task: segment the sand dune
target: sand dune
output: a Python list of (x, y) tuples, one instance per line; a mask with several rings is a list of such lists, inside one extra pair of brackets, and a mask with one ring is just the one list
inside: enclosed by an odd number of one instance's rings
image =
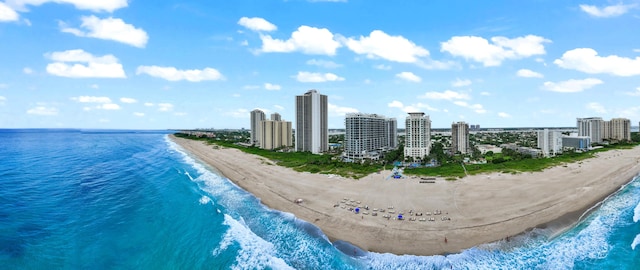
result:
[[(292, 213), (297, 217), (317, 225), (332, 240), (345, 240), (365, 250), (398, 254), (430, 255), (459, 252), (464, 249), (516, 235), (535, 227), (548, 227), (552, 233), (558, 233), (575, 223), (583, 213), (628, 182), (640, 172), (640, 147), (627, 150), (615, 150), (599, 153), (598, 157), (534, 173), (508, 174), (495, 173), (471, 176), (455, 181), (437, 180), (433, 183), (419, 183), (419, 178), (389, 179), (390, 171), (386, 171), (356, 180), (333, 176), (297, 172), (277, 165), (265, 158), (244, 153), (236, 149), (217, 149), (200, 141), (171, 137), (174, 141), (196, 157), (218, 170), (226, 177), (244, 189), (252, 193), (270, 208)], [(360, 212), (348, 211), (349, 207), (359, 207)], [(403, 213), (404, 220), (396, 220), (399, 213)], [(295, 203), (295, 199), (302, 199), (303, 203)]]

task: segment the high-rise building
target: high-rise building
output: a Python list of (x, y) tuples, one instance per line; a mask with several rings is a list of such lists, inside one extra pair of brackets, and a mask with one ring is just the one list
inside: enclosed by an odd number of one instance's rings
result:
[(452, 123), (451, 134), (452, 137), (451, 142), (451, 153), (454, 154), (459, 153), (464, 154), (468, 154), (470, 149), (469, 146), (469, 125), (464, 122), (459, 122), (455, 123)]
[(591, 139), (591, 143), (602, 143), (603, 127), (603, 121), (601, 117), (591, 117), (589, 118), (577, 118), (578, 136), (589, 136)]
[(264, 149), (271, 150), (283, 147), (289, 147), (293, 146), (292, 131), (292, 126), (291, 122), (287, 121), (262, 120), (260, 126), (261, 126), (260, 131), (261, 136), (260, 141), (260, 148)]
[(543, 156), (547, 157), (561, 153), (563, 145), (562, 142), (562, 133), (558, 131), (550, 131), (549, 129), (539, 130), (537, 136), (538, 148), (541, 149)]
[(354, 113), (347, 113), (345, 119), (345, 133), (344, 156), (350, 159), (375, 158), (379, 153), (395, 147), (395, 138), (389, 138), (392, 136), (397, 136), (397, 131), (396, 120), (387, 118), (381, 115), (374, 114)]
[(620, 141), (631, 141), (631, 123), (629, 119), (623, 118), (614, 118), (609, 121), (610, 123), (610, 132), (609, 130), (610, 135), (609, 139)]
[(303, 95), (296, 96), (296, 110), (295, 147), (296, 151), (309, 151), (313, 153), (321, 153), (328, 150), (328, 99), (326, 95), (321, 95), (315, 90), (309, 90)]
[(406, 158), (411, 157), (415, 159), (421, 160), (430, 153), (431, 145), (430, 138), (431, 140), (431, 122), (428, 115), (422, 112), (413, 112), (415, 113), (410, 113), (405, 122), (406, 129), (404, 154)]
[(251, 111), (250, 115), (251, 121), (251, 134), (250, 143), (259, 146), (260, 144), (260, 122), (264, 120), (265, 120), (265, 113), (258, 109), (254, 109), (256, 110)]
[(275, 112), (276, 113), (272, 113), (270, 117), (270, 120), (275, 121), (282, 121), (281, 116), (279, 113)]
[(396, 149), (398, 146), (397, 124), (397, 122), (396, 118), (388, 118), (386, 122), (386, 124), (387, 124), (385, 137), (388, 139), (388, 144), (387, 142), (388, 147), (392, 149)]
[(612, 137), (611, 130), (612, 132), (611, 125), (611, 121), (603, 121), (602, 124), (602, 139), (604, 140), (608, 140), (612, 139)]

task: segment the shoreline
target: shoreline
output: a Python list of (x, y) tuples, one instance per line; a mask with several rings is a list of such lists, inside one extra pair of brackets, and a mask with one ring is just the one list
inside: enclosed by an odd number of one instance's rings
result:
[[(390, 171), (375, 173), (358, 180), (344, 178), (336, 176), (302, 173), (280, 166), (262, 157), (244, 153), (236, 149), (219, 147), (217, 150), (201, 141), (178, 138), (169, 134), (170, 139), (188, 152), (215, 169), (235, 184), (260, 199), (267, 207), (292, 214), (320, 228), (333, 244), (340, 240), (364, 250), (382, 253), (429, 255), (457, 253), (465, 249), (515, 236), (536, 228), (545, 228), (551, 230), (550, 239), (575, 226), (586, 212), (594, 211), (603, 200), (615, 193), (640, 173), (640, 146), (627, 150), (615, 150), (599, 153), (597, 157), (578, 162), (546, 169), (542, 172), (513, 174), (496, 173), (470, 176), (454, 181), (446, 181), (440, 178), (433, 183), (419, 183), (419, 178), (389, 179)], [(370, 206), (367, 214), (350, 212), (347, 205)], [(393, 220), (399, 212), (404, 212), (405, 220)], [(381, 215), (390, 215), (393, 210), (393, 216), (385, 220)], [(377, 216), (373, 216), (373, 207), (378, 208)], [(302, 203), (293, 203), (297, 199), (303, 199)]]

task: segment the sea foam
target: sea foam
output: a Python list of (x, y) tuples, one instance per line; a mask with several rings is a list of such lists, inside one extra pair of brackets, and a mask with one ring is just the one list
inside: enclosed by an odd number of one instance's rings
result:
[(638, 222), (640, 219), (640, 202), (635, 206), (634, 211), (633, 221), (635, 222)]

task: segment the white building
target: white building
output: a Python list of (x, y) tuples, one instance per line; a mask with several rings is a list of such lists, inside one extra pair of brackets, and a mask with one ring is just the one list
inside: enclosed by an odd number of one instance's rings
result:
[(296, 112), (295, 147), (296, 151), (308, 151), (316, 154), (324, 152), (328, 150), (328, 99), (326, 95), (321, 95), (315, 90), (309, 90), (303, 95), (296, 96)]
[(374, 114), (354, 113), (347, 113), (345, 119), (345, 128), (344, 157), (351, 159), (356, 159), (371, 158), (376, 159), (380, 153), (396, 147), (397, 128), (395, 119), (391, 118), (387, 118), (381, 115)]
[(464, 122), (459, 122), (455, 123), (452, 123), (451, 134), (451, 153), (454, 154), (459, 153), (464, 154), (468, 154), (470, 150), (469, 143), (469, 125)]
[(416, 112), (414, 113), (409, 113), (405, 123), (406, 129), (404, 154), (405, 158), (413, 157), (415, 159), (421, 160), (430, 153), (431, 145), (430, 139), (431, 123), (429, 116), (422, 112)]
[(549, 157), (561, 153), (563, 145), (562, 142), (562, 133), (558, 131), (550, 131), (549, 129), (539, 130), (537, 135), (538, 147), (541, 150), (544, 157)]
[(586, 136), (590, 137), (592, 143), (601, 143), (603, 140), (603, 136), (604, 134), (603, 129), (604, 125), (603, 121), (601, 117), (592, 117), (588, 118), (577, 118), (578, 136)]
[(259, 146), (260, 144), (260, 136), (261, 138), (260, 129), (260, 122), (264, 120), (265, 120), (265, 113), (258, 109), (256, 109), (250, 112), (251, 126), (251, 134), (250, 143)]
[(609, 132), (610, 136), (608, 139), (619, 141), (631, 141), (631, 123), (629, 119), (623, 118), (614, 118), (609, 121)]

